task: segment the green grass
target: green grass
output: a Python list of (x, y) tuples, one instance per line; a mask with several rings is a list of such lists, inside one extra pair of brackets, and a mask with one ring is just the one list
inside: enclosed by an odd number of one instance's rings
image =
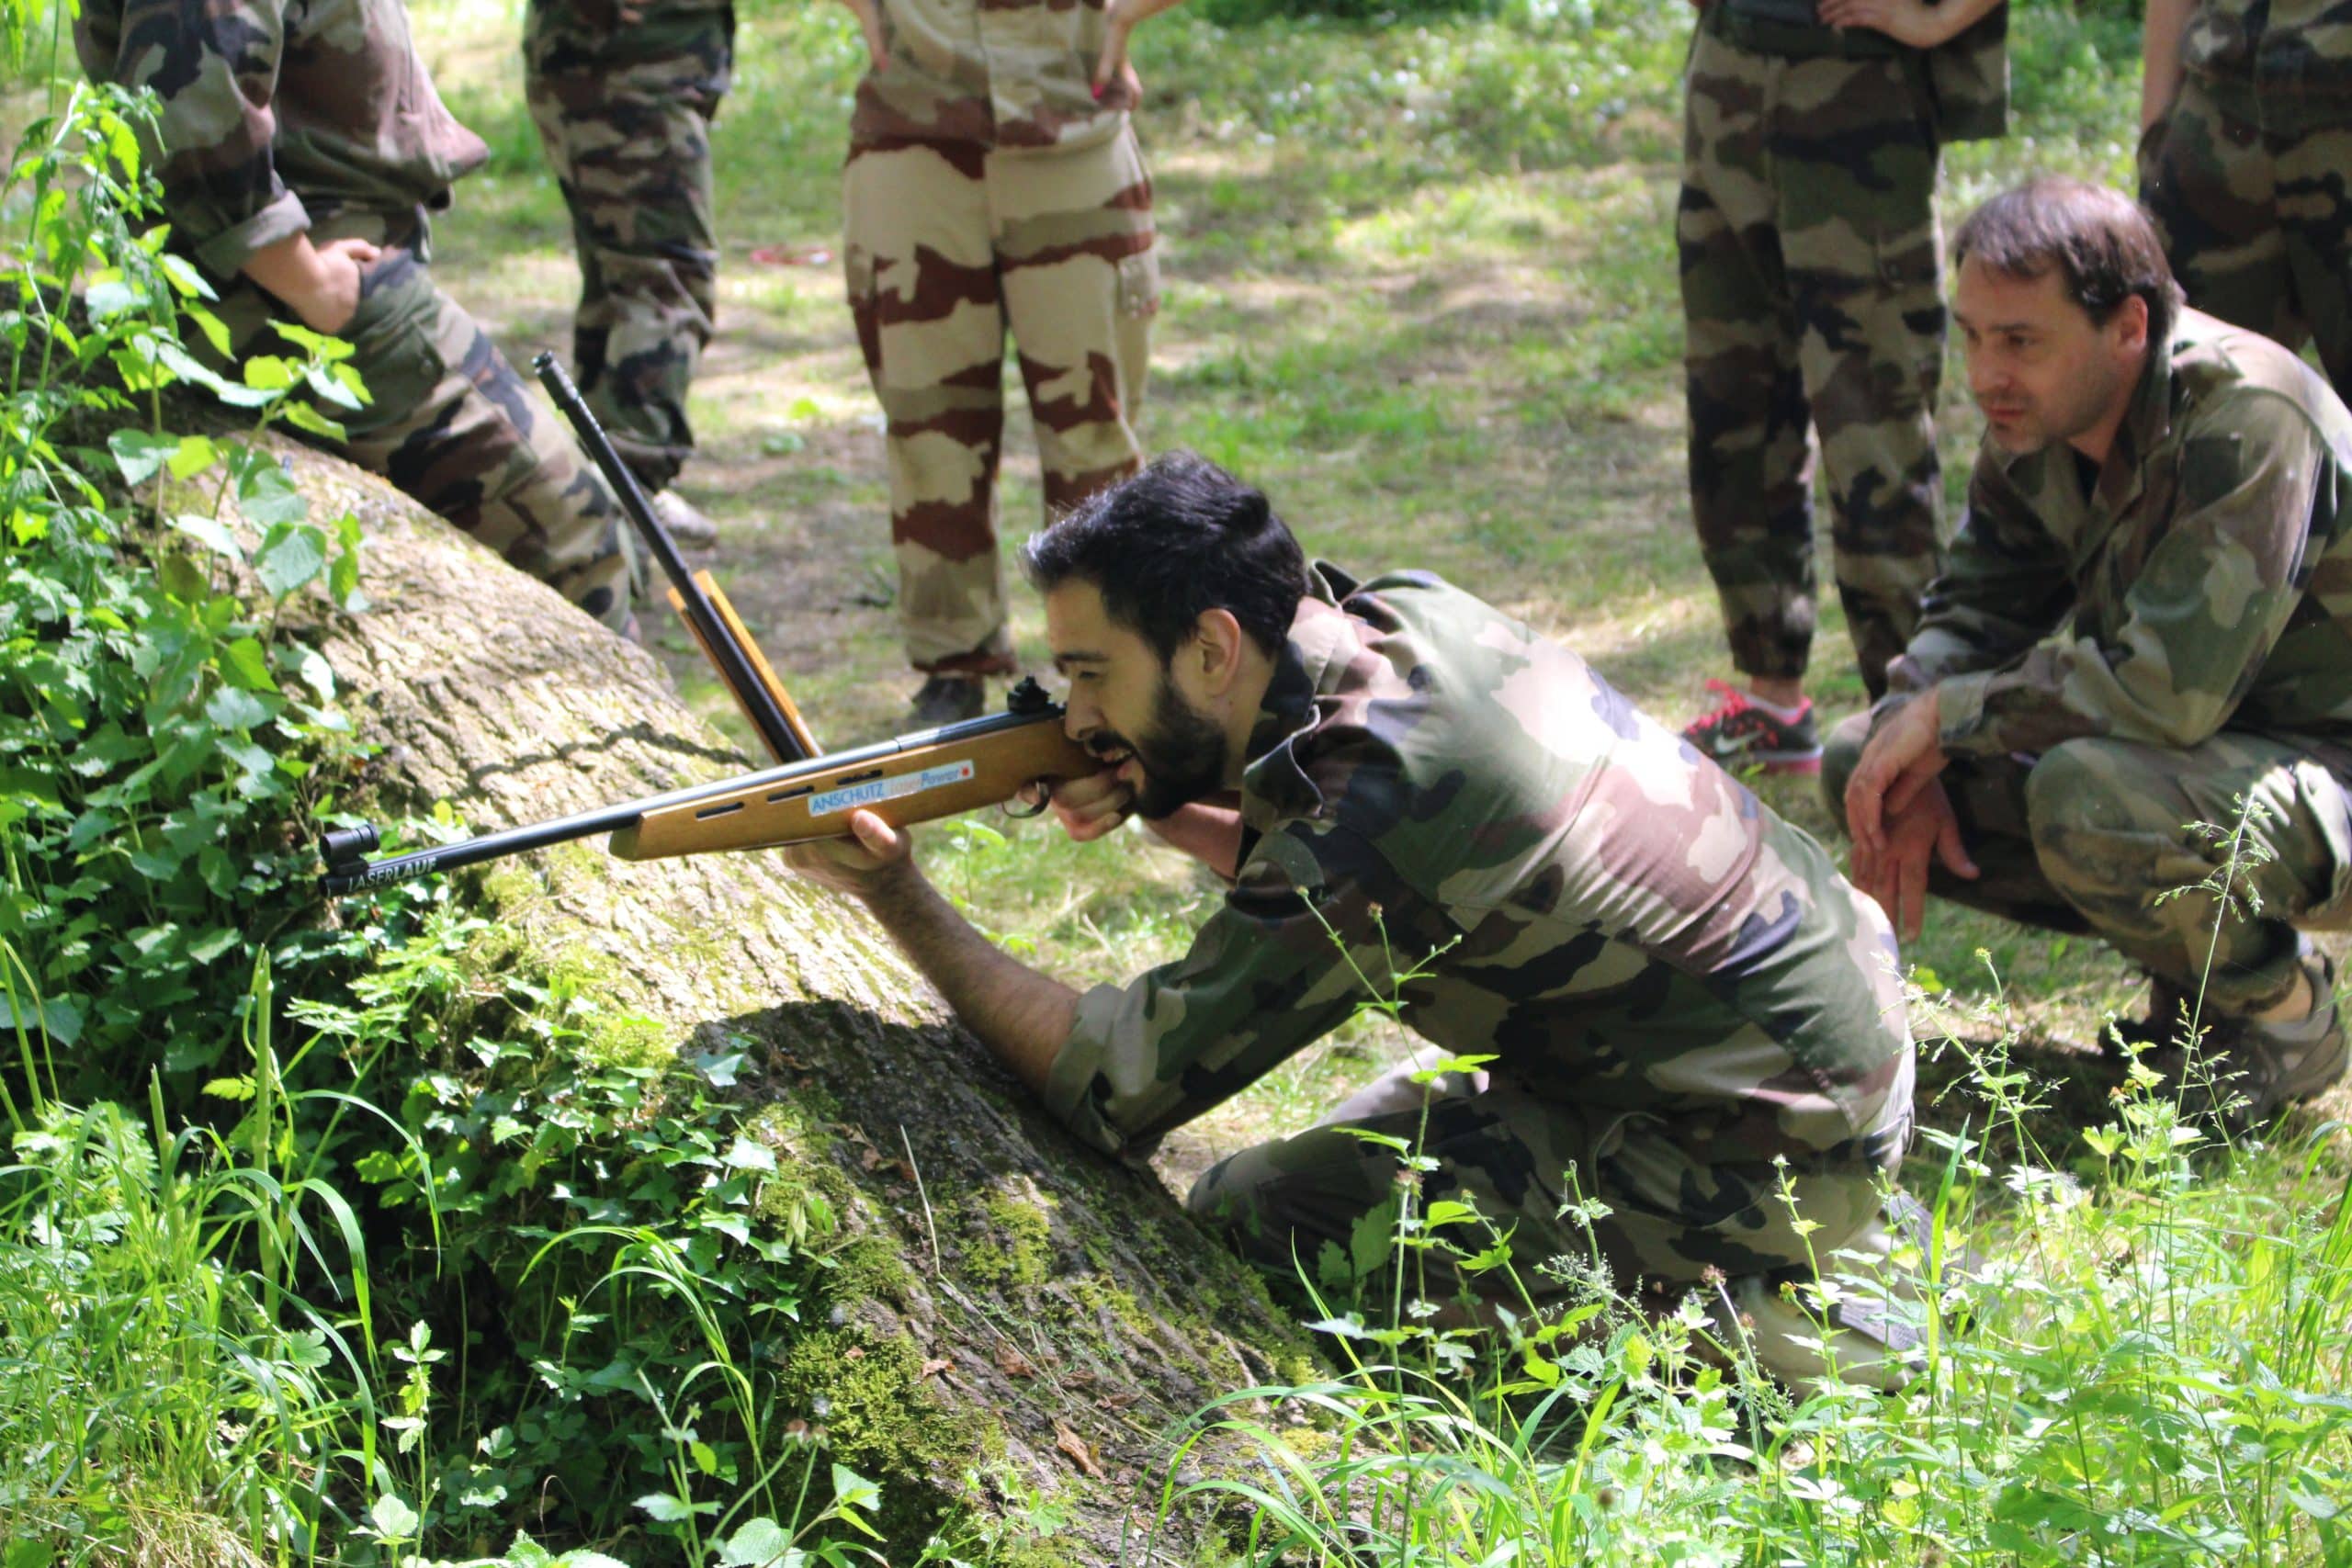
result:
[[(1689, 1318), (1651, 1325), (1600, 1294), (1582, 1334), (1529, 1314), (1501, 1357), (1410, 1320), (1331, 1341), (1361, 1363), (1326, 1383), (1238, 1391), (1205, 1416), (1260, 1449), (1238, 1551), (1247, 1561), (1413, 1562), (2349, 1563), (2345, 1323), (2352, 1301), (2340, 1129), (2300, 1121), (2276, 1146), (2194, 1147), (2146, 1087), (2080, 1057), (2101, 1014), (2132, 1002), (2130, 974), (2105, 950), (1939, 906), (1913, 952), (1922, 1033), (1950, 1036), (1926, 1069), (1922, 1112), (1939, 1134), (1907, 1175), (1998, 1267), (1949, 1288), (1946, 1308), (1969, 1319), (1906, 1393), (1784, 1399), (1702, 1365), (1709, 1334)], [(1688, 524), (1673, 243), (1683, 7), (1536, 0), (1378, 27), (1297, 17), (1234, 26), (1238, 1), (1159, 17), (1137, 39), (1168, 280), (1146, 427), (1152, 446), (1193, 446), (1264, 486), (1312, 549), (1356, 570), (1430, 566), (1560, 637), (1662, 717), (1686, 713), (1723, 663), (1720, 627)], [(369, 1358), (352, 1345), (348, 1303), (254, 1266), (259, 1242), (313, 1214), (291, 1168), (105, 1107), (48, 1109), (0, 1179), (0, 1568), (32, 1568), (32, 1535), (161, 1562), (295, 1558), (333, 1472), (349, 1557), (435, 1484), (396, 1444), (428, 1403), (429, 1337)], [(838, 168), (860, 50), (843, 9), (746, 8), (738, 83), (715, 131), (724, 251), (720, 330), (693, 407), (705, 448), (684, 486), (723, 522), (718, 571), (825, 740), (841, 745), (898, 728), (908, 690), (892, 626), (880, 445), (835, 269), (759, 265), (756, 245), (839, 244)], [(446, 96), (493, 151), (437, 228), (438, 273), (517, 357), (568, 338), (569, 228), (520, 100), (519, 5), (418, 0), (415, 28)], [(1180, 952), (1219, 889), (1138, 831), (1079, 847), (1046, 824), (978, 819), (929, 830), (924, 853), (938, 883), (1005, 945), (1079, 986), (1118, 980)], [(2030, 168), (2127, 181), (2137, 93), (2134, 16), (2107, 5), (2017, 8), (2017, 135), (1949, 154), (1945, 220)], [(1342, 1030), (1162, 1150), (1173, 1184), (1249, 1141), (1296, 1127), (1402, 1051), (1403, 1036), (1375, 1017)], [(1824, 599), (1815, 688), (1830, 709), (1860, 703), (1834, 596)], [(1001, 508), (1009, 544), (1038, 515), (1036, 468), (1016, 413)], [(713, 1300), (647, 1242), (634, 1287), (673, 1314)], [(1976, 426), (1948, 374), (1943, 450), (1955, 509)], [(440, 1476), (531, 1487), (528, 1466), (491, 1451), (436, 1457)], [(724, 698), (675, 635), (662, 651), (693, 705), (730, 726)], [(1762, 781), (1768, 801), (1818, 833), (1827, 819), (1807, 784)], [(1015, 588), (1015, 634), (1033, 664), (1044, 651), (1035, 604)], [(354, 1279), (359, 1258), (327, 1233), (318, 1275)], [(715, 1398), (732, 1351), (719, 1346), (695, 1391)]]

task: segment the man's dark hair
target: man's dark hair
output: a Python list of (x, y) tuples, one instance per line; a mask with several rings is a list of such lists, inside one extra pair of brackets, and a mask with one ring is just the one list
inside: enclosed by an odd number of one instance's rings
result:
[(1281, 649), (1308, 581), (1304, 552), (1262, 493), (1196, 454), (1182, 451), (1162, 455), (1137, 475), (1091, 498), (1028, 540), (1021, 555), (1026, 578), (1042, 593), (1072, 578), (1093, 584), (1113, 621), (1136, 632), (1166, 661), (1193, 635), (1200, 614), (1210, 609), (1226, 609), (1270, 658)]
[(2018, 279), (2035, 279), (2057, 268), (2066, 296), (2104, 327), (2126, 299), (2137, 296), (2147, 303), (2150, 344), (2165, 342), (2184, 299), (2152, 221), (2135, 202), (2111, 188), (2062, 176), (2042, 175), (1995, 197), (1977, 208), (1962, 224), (1951, 243), (1955, 269), (1973, 255), (1992, 271)]

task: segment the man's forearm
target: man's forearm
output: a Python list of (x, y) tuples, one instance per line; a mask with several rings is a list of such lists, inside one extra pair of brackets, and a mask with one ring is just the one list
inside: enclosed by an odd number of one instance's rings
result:
[(963, 1022), (1002, 1064), (1035, 1092), (1043, 1096), (1050, 1069), (1072, 1029), (1079, 993), (1007, 956), (986, 939), (910, 864), (904, 874), (862, 892), (863, 901), (901, 950), (943, 995)]

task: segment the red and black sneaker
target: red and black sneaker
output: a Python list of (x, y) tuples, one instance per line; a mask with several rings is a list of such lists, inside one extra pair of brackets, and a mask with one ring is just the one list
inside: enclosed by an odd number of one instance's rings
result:
[(1686, 726), (1681, 735), (1703, 754), (1730, 770), (1759, 764), (1766, 772), (1813, 774), (1819, 773), (1823, 753), (1811, 700), (1806, 698), (1793, 719), (1784, 719), (1747, 693), (1721, 681), (1710, 679), (1704, 684), (1723, 699), (1717, 707)]

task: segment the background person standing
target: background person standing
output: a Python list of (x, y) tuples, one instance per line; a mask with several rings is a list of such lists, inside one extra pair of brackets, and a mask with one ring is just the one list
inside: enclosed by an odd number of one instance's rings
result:
[(1685, 322), (1691, 513), (1744, 688), (1711, 680), (1724, 702), (1683, 731), (1702, 751), (1729, 764), (1817, 772), (1822, 750), (1804, 682), (1815, 623), (1811, 431), (1828, 480), (1836, 579), (1865, 686), (1874, 698), (1917, 619), (1920, 594), (1938, 569), (1938, 463), (1933, 419), (1946, 330), (1934, 194), (1942, 143), (2002, 134), (2006, 118), (2006, 12), (1996, 0), (1704, 0), (1687, 73), (1685, 171), (1677, 225)]
[(1134, 424), (1143, 392), (1159, 288), (1150, 185), (1128, 118), (1141, 88), (1125, 55), (1131, 28), (1177, 0), (1114, 0), (1105, 7), (1044, 0), (846, 0), (863, 28), (873, 65), (857, 90), (844, 182), (845, 273), (861, 347), (884, 416), (891, 519), (906, 653), (925, 679), (913, 702), (914, 721), (933, 725), (979, 714), (987, 678), (1014, 670), (997, 540), (995, 489), (1001, 447), (1003, 344), (1009, 328), (1034, 415), (1048, 516), (1138, 470), (1144, 452)]

